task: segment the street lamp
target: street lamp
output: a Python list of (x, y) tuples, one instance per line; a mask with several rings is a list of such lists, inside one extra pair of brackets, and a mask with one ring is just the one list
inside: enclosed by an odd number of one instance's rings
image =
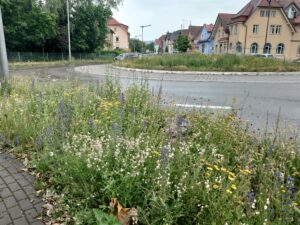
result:
[(4, 79), (7, 80), (8, 78), (8, 65), (7, 54), (5, 40), (3, 24), (2, 20), (1, 7), (0, 8), (0, 81)]
[(71, 62), (71, 44), (70, 29), (70, 15), (69, 4), (69, 0), (67, 0), (67, 21), (68, 25), (67, 23), (68, 29), (68, 44), (69, 58), (69, 62)]
[(142, 35), (135, 35), (134, 42), (134, 51), (135, 53), (136, 46), (136, 42), (137, 38), (141, 36)]
[(144, 28), (152, 26), (153, 25), (143, 25), (139, 27), (143, 28), (142, 29), (142, 54), (144, 51), (144, 45), (143, 36), (143, 32)]
[(263, 51), (264, 54), (265, 50), (267, 50), (266, 47), (268, 35), (269, 27), (270, 16), (271, 10), (271, 6), (272, 0), (267, 0), (269, 5), (268, 15), (267, 24), (266, 33), (264, 46)]

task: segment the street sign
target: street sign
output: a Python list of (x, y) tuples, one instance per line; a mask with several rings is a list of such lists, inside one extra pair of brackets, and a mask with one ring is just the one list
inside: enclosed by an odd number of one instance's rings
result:
[(3, 24), (2, 18), (1, 7), (0, 8), (0, 81), (5, 79), (6, 81), (8, 78), (8, 63), (6, 47), (5, 40)]

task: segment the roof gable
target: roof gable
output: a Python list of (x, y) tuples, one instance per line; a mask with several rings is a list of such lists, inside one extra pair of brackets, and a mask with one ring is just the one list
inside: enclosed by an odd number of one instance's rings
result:
[(128, 32), (128, 28), (129, 28), (128, 26), (117, 21), (115, 18), (111, 17), (110, 17), (107, 22), (107, 26), (117, 26), (121, 27), (124, 31)]
[(214, 37), (216, 33), (218, 28), (220, 27), (218, 26), (222, 26), (225, 32), (227, 33), (229, 32), (228, 25), (231, 22), (232, 18), (237, 14), (220, 13), (219, 13), (216, 20), (215, 25), (213, 27), (212, 33), (212, 37)]

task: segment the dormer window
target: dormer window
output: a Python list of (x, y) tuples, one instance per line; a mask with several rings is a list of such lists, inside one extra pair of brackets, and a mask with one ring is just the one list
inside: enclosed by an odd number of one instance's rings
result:
[(295, 6), (293, 5), (289, 7), (288, 10), (288, 17), (291, 19), (295, 18), (297, 14), (297, 10)]

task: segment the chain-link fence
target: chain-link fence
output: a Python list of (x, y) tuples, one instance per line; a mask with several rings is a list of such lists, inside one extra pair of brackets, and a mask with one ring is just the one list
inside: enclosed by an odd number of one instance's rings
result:
[[(60, 52), (62, 53), (54, 52), (49, 53), (47, 52), (43, 53), (39, 52), (8, 52), (8, 58), (9, 62), (17, 62), (38, 61), (53, 61), (68, 60), (69, 56), (67, 52)], [(104, 53), (72, 53), (72, 58), (78, 60), (91, 60), (105, 58), (111, 58), (115, 57), (118, 53), (110, 52)]]

